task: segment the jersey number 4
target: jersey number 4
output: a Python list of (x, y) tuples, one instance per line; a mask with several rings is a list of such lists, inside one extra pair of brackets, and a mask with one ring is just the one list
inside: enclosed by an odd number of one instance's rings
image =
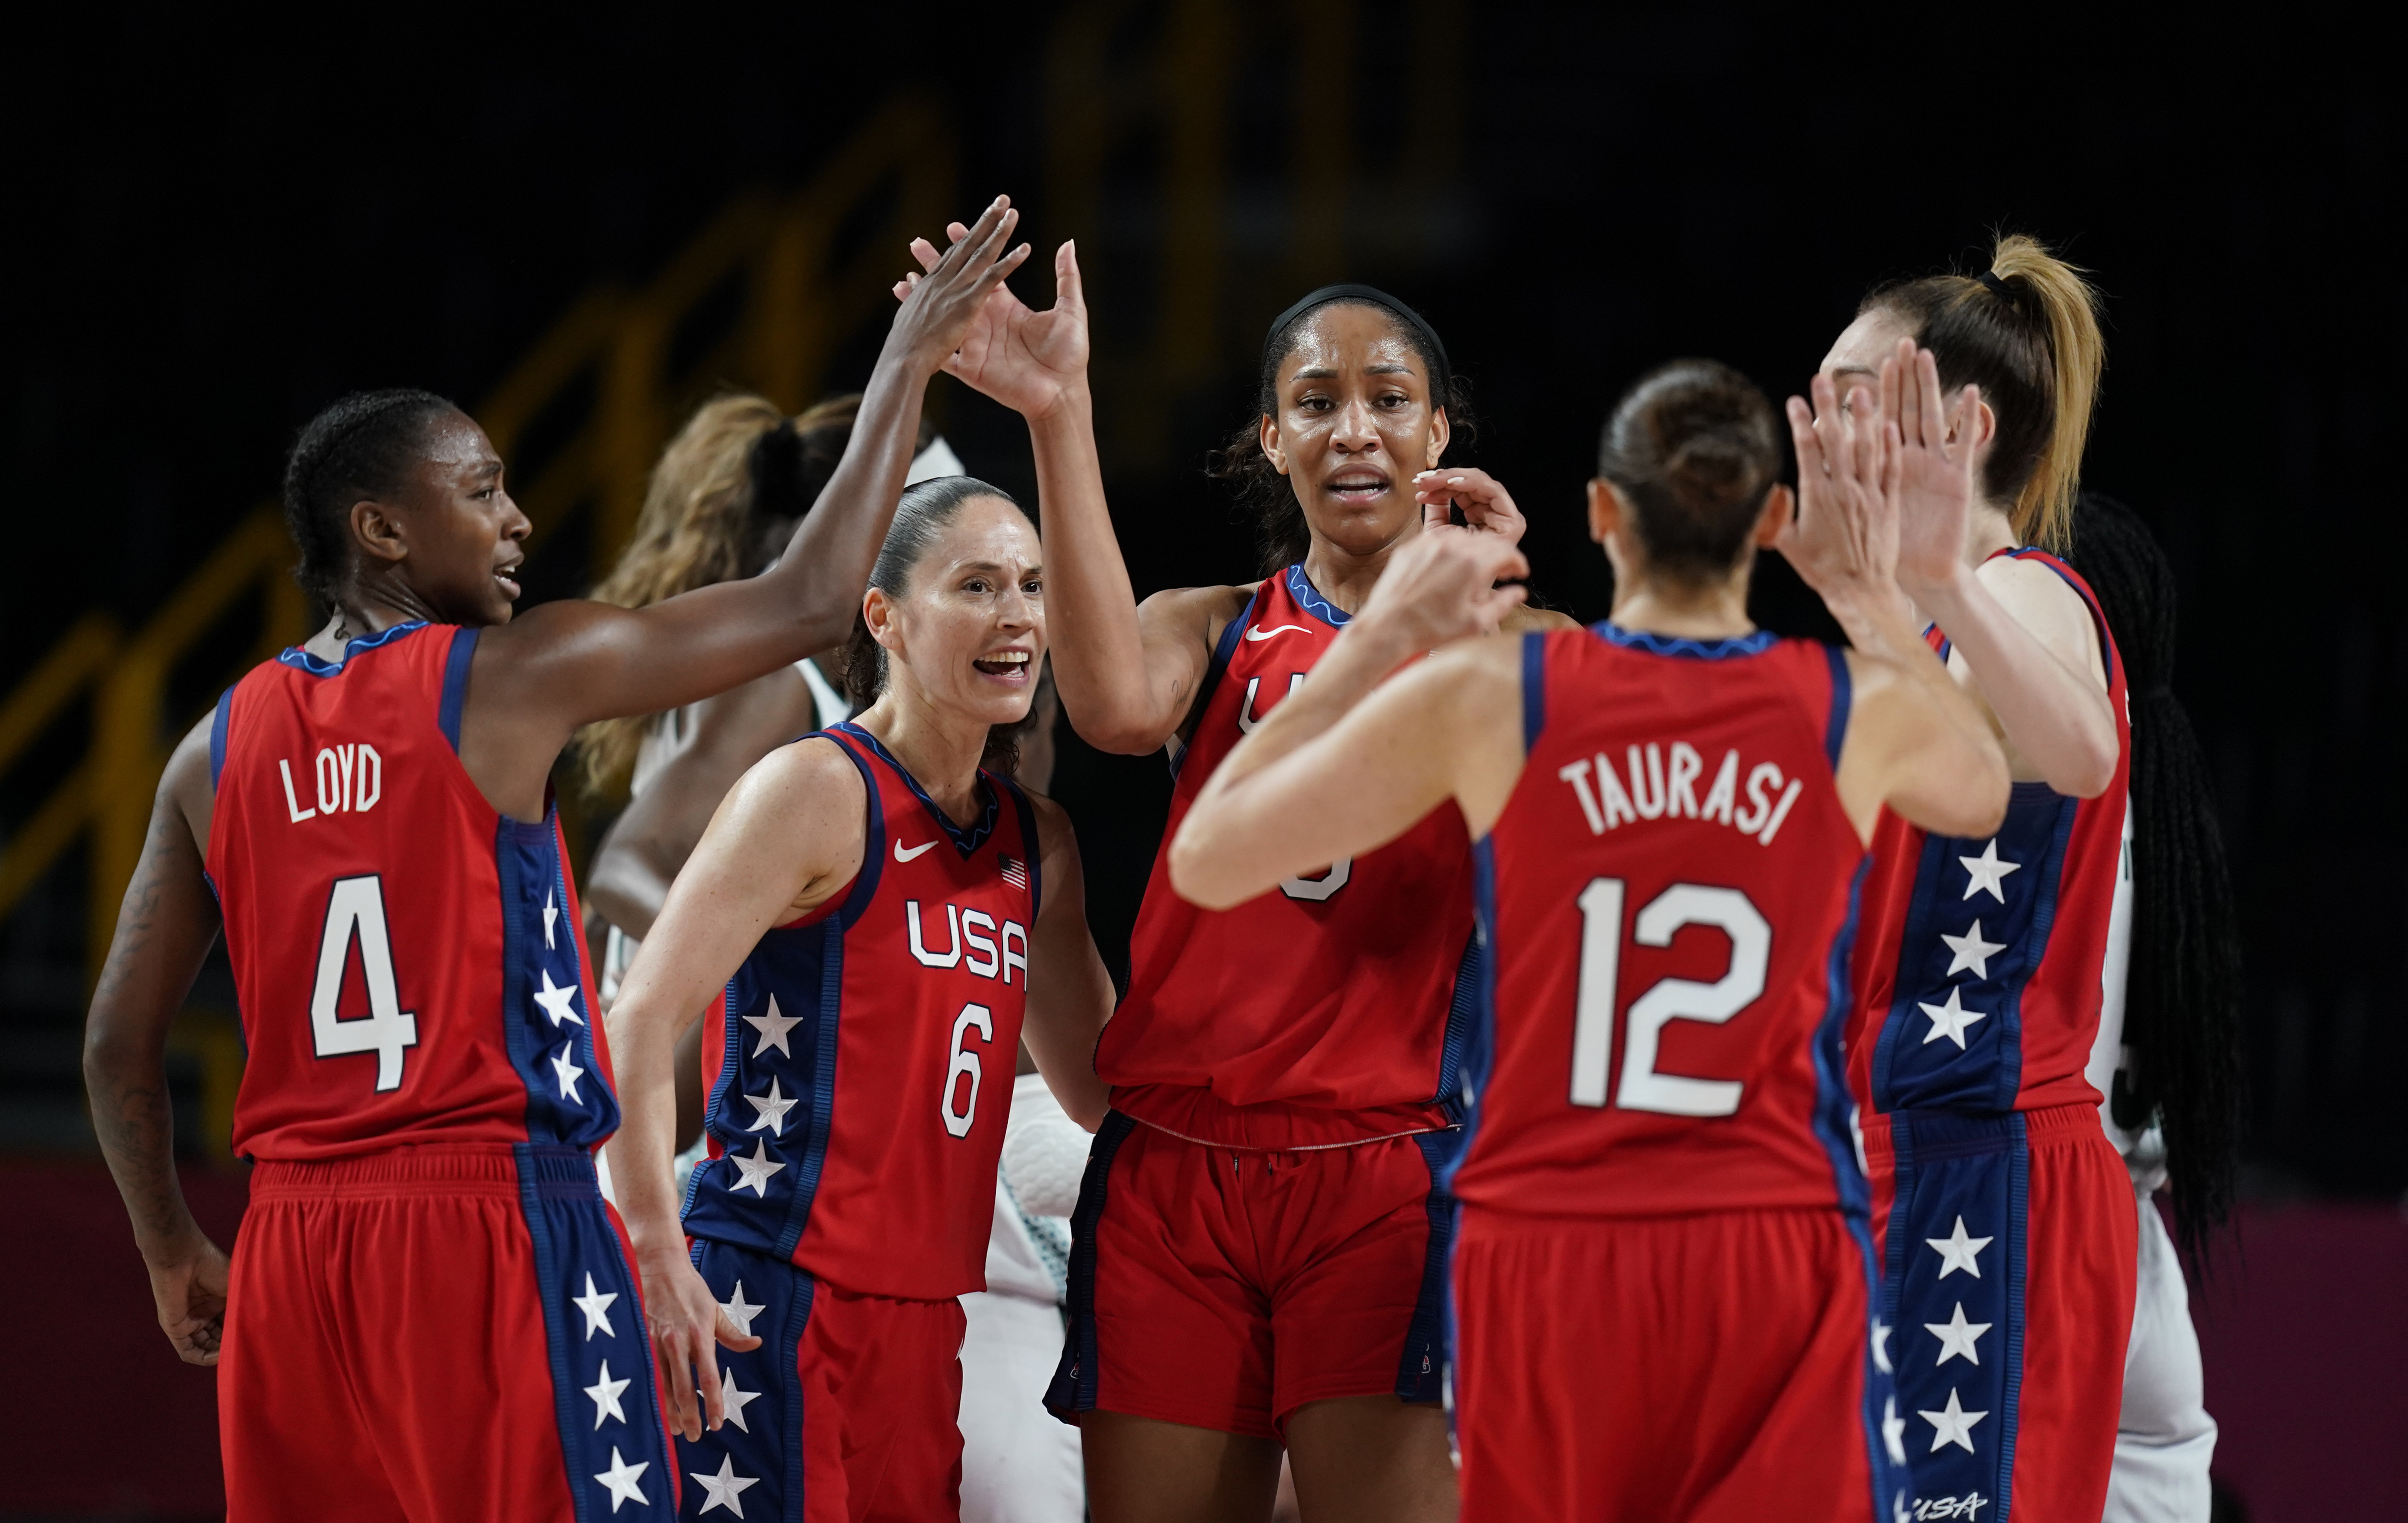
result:
[[(372, 1052), (378, 1056), (377, 1092), (397, 1090), (402, 1080), (404, 1052), (418, 1043), (414, 1014), (400, 1009), (380, 877), (371, 875), (337, 879), (331, 892), (309, 1003), (315, 1056), (325, 1058)], [(337, 1011), (351, 945), (357, 942), (370, 1011), (367, 1017), (345, 1019)]]
[[(1742, 891), (1727, 888), (1675, 883), (1638, 912), (1631, 933), (1638, 946), (1668, 947), (1678, 929), (1703, 924), (1723, 930), (1732, 943), (1728, 970), (1713, 984), (1676, 978), (1662, 979), (1631, 1003), (1616, 1104), (1621, 1109), (1699, 1117), (1733, 1115), (1739, 1107), (1743, 1083), (1660, 1074), (1655, 1068), (1662, 1029), (1676, 1018), (1719, 1024), (1727, 1021), (1764, 993), (1771, 936), (1768, 921)], [(1619, 878), (1593, 878), (1577, 899), (1584, 921), (1570, 1083), (1572, 1104), (1605, 1107), (1614, 1032), (1626, 883)]]

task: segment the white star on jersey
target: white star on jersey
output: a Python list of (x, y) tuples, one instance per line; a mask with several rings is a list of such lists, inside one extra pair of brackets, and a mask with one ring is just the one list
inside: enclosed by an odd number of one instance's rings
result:
[(649, 1460), (628, 1466), (614, 1445), (612, 1451), (612, 1465), (609, 1471), (595, 1474), (594, 1478), (609, 1489), (611, 1497), (611, 1511), (615, 1515), (624, 1502), (631, 1500), (642, 1505), (649, 1505), (648, 1499), (637, 1484), (649, 1466)]
[(606, 1359), (601, 1365), (597, 1383), (582, 1389), (595, 1404), (595, 1429), (598, 1430), (606, 1418), (626, 1421), (620, 1398), (632, 1381), (628, 1378), (612, 1380)]
[(2022, 864), (2000, 860), (1997, 853), (1997, 841), (1994, 836), (1978, 858), (1959, 857), (1959, 861), (1969, 873), (1969, 882), (1962, 898), (1970, 900), (1977, 890), (1987, 890), (2001, 905), (2005, 903), (2002, 886), (2003, 876), (2020, 869)]
[(579, 1081), (587, 1071), (572, 1061), (573, 1044), (565, 1044), (558, 1053), (551, 1060), (560, 1089), (560, 1097), (581, 1105), (582, 1102), (578, 1087)]
[(1944, 1005), (1937, 1005), (1917, 1001), (1918, 1008), (1931, 1019), (1932, 1025), (1924, 1039), (1924, 1045), (1928, 1045), (1945, 1036), (1962, 1050), (1966, 1048), (1965, 1033), (1971, 1024), (1986, 1018), (1986, 1013), (1966, 1009), (1961, 1006), (1959, 986), (1950, 986)]
[(774, 1135), (782, 1135), (782, 1120), (786, 1112), (798, 1103), (798, 1098), (786, 1098), (781, 1095), (777, 1079), (773, 1076), (770, 1090), (764, 1097), (743, 1096), (758, 1112), (756, 1119), (747, 1130), (756, 1132), (767, 1127)]
[(548, 885), (547, 891), (547, 901), (544, 910), (544, 936), (547, 949), (555, 949), (554, 926), (559, 912), (556, 904), (555, 890)]
[(762, 1393), (743, 1391), (738, 1385), (731, 1366), (722, 1366), (723, 1384), (722, 1392), (725, 1420), (732, 1423), (741, 1430), (749, 1432), (749, 1426), (743, 1416), (744, 1407), (752, 1401), (760, 1399)]
[(767, 1139), (761, 1139), (756, 1145), (755, 1154), (749, 1158), (730, 1152), (724, 1156), (738, 1168), (740, 1178), (725, 1187), (731, 1192), (750, 1189), (761, 1199), (766, 1199), (766, 1186), (770, 1177), (787, 1166), (783, 1162), (768, 1159), (766, 1152)]
[(1871, 1355), (1877, 1369), (1882, 1373), (1892, 1373), (1892, 1367), (1887, 1351), (1887, 1343), (1893, 1328), (1882, 1322), (1877, 1316), (1873, 1320), (1871, 1334)]
[(1976, 1452), (1970, 1437), (1971, 1429), (1989, 1414), (1983, 1411), (1966, 1412), (1961, 1406), (1956, 1389), (1952, 1388), (1945, 1408), (1941, 1411), (1921, 1410), (1918, 1415), (1933, 1425), (1935, 1430), (1929, 1451), (1934, 1452), (1948, 1444), (1955, 1444), (1969, 1453)]
[(1946, 1324), (1925, 1324), (1927, 1330), (1942, 1341), (1942, 1349), (1935, 1362), (1941, 1365), (1958, 1356), (1975, 1365), (1979, 1364), (1976, 1344), (1979, 1336), (1990, 1330), (1992, 1324), (1971, 1323), (1966, 1317), (1962, 1305), (1959, 1301), (1956, 1305), (1952, 1320)]
[(1983, 936), (1981, 923), (1977, 918), (1963, 936), (1952, 936), (1942, 932), (1940, 938), (1952, 951), (1952, 961), (1946, 972), (1950, 976), (1970, 968), (1979, 979), (1987, 979), (1986, 961), (1990, 956), (2004, 948), (2006, 944), (1987, 943)]
[(732, 1457), (724, 1456), (722, 1465), (716, 1474), (689, 1473), (693, 1479), (705, 1488), (709, 1498), (698, 1510), (698, 1514), (724, 1507), (738, 1517), (744, 1516), (740, 1497), (741, 1491), (758, 1483), (757, 1478), (737, 1476), (732, 1471)]
[(1898, 1416), (1894, 1396), (1885, 1397), (1884, 1417), (1881, 1424), (1884, 1440), (1893, 1464), (1904, 1466), (1907, 1462), (1907, 1457), (1902, 1439), (1906, 1424), (1903, 1418)]
[(752, 1322), (765, 1309), (764, 1305), (749, 1303), (745, 1301), (740, 1278), (735, 1285), (730, 1301), (719, 1304), (741, 1336), (752, 1336)]
[(1994, 1240), (1990, 1237), (1971, 1237), (1968, 1235), (1963, 1219), (1960, 1214), (1956, 1218), (1951, 1237), (1944, 1239), (1927, 1239), (1927, 1245), (1942, 1255), (1943, 1262), (1937, 1277), (1943, 1279), (1960, 1269), (1976, 1278), (1982, 1277), (1978, 1267), (1978, 1253)]
[(609, 1309), (618, 1298), (617, 1292), (599, 1292), (589, 1271), (585, 1275), (585, 1295), (571, 1298), (571, 1302), (586, 1317), (585, 1337), (588, 1342), (597, 1330), (607, 1336), (615, 1337), (615, 1329), (609, 1317)]
[(757, 1059), (773, 1046), (790, 1059), (793, 1055), (788, 1043), (788, 1034), (792, 1028), (800, 1023), (799, 1018), (783, 1018), (772, 992), (766, 1016), (742, 1018), (746, 1024), (752, 1026), (761, 1034), (751, 1057)]
[(583, 1019), (574, 1012), (573, 1003), (579, 991), (579, 986), (573, 983), (566, 988), (555, 986), (549, 968), (541, 969), (542, 990), (532, 992), (532, 996), (556, 1029), (566, 1020), (584, 1025)]

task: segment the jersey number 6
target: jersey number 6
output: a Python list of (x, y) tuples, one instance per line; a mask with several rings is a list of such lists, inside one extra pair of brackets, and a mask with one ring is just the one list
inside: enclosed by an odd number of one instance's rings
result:
[[(405, 1050), (418, 1044), (414, 1014), (400, 1010), (380, 876), (372, 875), (336, 879), (331, 890), (310, 1000), (310, 1016), (315, 1055), (322, 1058), (373, 1052), (379, 1057), (375, 1090), (387, 1093), (400, 1088)], [(337, 1009), (351, 944), (357, 940), (370, 1011), (366, 1018), (343, 1019)]]
[[(1639, 946), (1667, 947), (1684, 925), (1709, 925), (1724, 931), (1731, 941), (1730, 965), (1722, 978), (1712, 984), (1679, 978), (1663, 978), (1630, 1003), (1617, 1106), (1622, 1109), (1699, 1117), (1734, 1115), (1739, 1106), (1743, 1084), (1734, 1080), (1709, 1080), (1658, 1073), (1655, 1067), (1662, 1028), (1676, 1018), (1722, 1024), (1757, 999), (1765, 989), (1771, 932), (1769, 923), (1742, 891), (1727, 888), (1675, 883), (1652, 901), (1636, 916), (1632, 937)], [(1609, 1067), (1613, 1038), (1626, 884), (1619, 878), (1593, 878), (1577, 899), (1584, 919), (1570, 1096), (1571, 1103), (1600, 1108), (1608, 1103)]]
[[(990, 1008), (975, 1003), (965, 1004), (953, 1023), (949, 1062), (940, 1106), (942, 1120), (949, 1134), (959, 1139), (971, 1131), (982, 1076), (982, 1065), (979, 1056), (964, 1049), (965, 1037), (973, 1029), (977, 1030), (985, 1045), (994, 1043), (994, 1027)], [(954, 1103), (961, 1080), (967, 1075), (968, 1089), (957, 1112)]]

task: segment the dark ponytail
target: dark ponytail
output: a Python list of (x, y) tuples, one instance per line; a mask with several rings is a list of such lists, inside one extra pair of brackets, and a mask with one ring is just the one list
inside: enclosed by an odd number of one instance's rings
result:
[[(896, 599), (906, 595), (912, 576), (939, 534), (972, 499), (992, 498), (1020, 508), (1015, 499), (1002, 490), (967, 476), (932, 477), (904, 490), (867, 584)], [(845, 648), (843, 680), (845, 693), (856, 715), (873, 705), (883, 690), (887, 671), (886, 650), (873, 638), (865, 619), (858, 612)], [(1020, 735), (1027, 725), (1024, 721), (991, 726), (980, 763), (988, 771), (1009, 776), (1018, 772)]]
[(2133, 901), (2124, 1037), (2135, 1055), (2128, 1086), (2117, 1084), (2112, 1109), (2119, 1127), (2162, 1129), (2178, 1241), (2198, 1264), (2214, 1230), (2227, 1219), (2233, 1201), (2243, 1097), (2240, 1039), (2243, 996), (2237, 920), (2207, 764), (2187, 716), (2170, 688), (2175, 648), (2176, 589), (2171, 564), (2137, 514), (2111, 498), (2085, 492), (2075, 516), (2072, 562), (2093, 586), (2123, 659), (2130, 698)]
[(1615, 487), (1632, 508), (1636, 536), (1644, 548), (1649, 573), (1685, 585), (1707, 585), (1729, 575), (1746, 548), (1770, 490), (1777, 483), (1784, 459), (1772, 406), (1754, 381), (1728, 366), (1708, 359), (1672, 360), (1642, 377), (1621, 397), (1601, 434), (1598, 474)]
[(1464, 379), (1453, 372), (1441, 343), (1425, 320), (1393, 298), (1365, 288), (1333, 287), (1312, 293), (1275, 320), (1264, 342), (1254, 416), (1234, 431), (1226, 446), (1208, 456), (1207, 476), (1232, 483), (1239, 504), (1257, 518), (1262, 574), (1269, 575), (1304, 559), (1311, 546), (1310, 527), (1292, 480), (1279, 472), (1261, 448), (1260, 420), (1278, 414), (1277, 374), (1313, 315), (1337, 304), (1357, 306), (1383, 312), (1422, 363), (1428, 377), (1432, 410), (1447, 413), (1452, 442), (1469, 443), (1477, 433)]

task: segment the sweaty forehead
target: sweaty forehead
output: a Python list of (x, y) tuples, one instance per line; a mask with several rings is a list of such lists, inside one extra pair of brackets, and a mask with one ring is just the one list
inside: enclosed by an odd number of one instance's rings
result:
[(1308, 369), (1344, 372), (1402, 366), (1417, 377), (1425, 377), (1426, 365), (1392, 314), (1369, 305), (1339, 303), (1313, 311), (1295, 332), (1289, 353), (1280, 367), (1283, 379)]
[(423, 459), (443, 471), (491, 469), (499, 464), (499, 459), (480, 427), (466, 415), (454, 411), (439, 415), (427, 421), (423, 441)]
[(974, 562), (1017, 567), (1038, 564), (1040, 556), (1038, 538), (1025, 515), (1011, 504), (996, 498), (982, 497), (968, 501), (938, 536), (923, 564), (947, 566)]

